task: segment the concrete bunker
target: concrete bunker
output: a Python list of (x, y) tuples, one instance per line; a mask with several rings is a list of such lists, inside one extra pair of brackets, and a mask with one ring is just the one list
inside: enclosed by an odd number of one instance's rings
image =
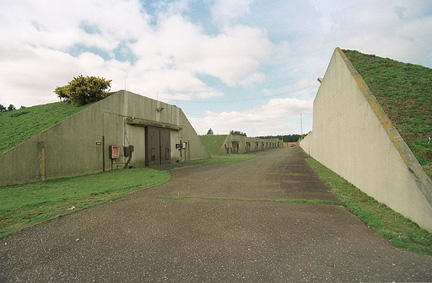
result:
[(105, 99), (95, 103), (13, 148), (0, 155), (0, 186), (64, 177), (93, 173), (129, 167), (142, 167), (211, 157), (190, 123), (180, 108), (130, 92), (122, 90), (114, 93)]

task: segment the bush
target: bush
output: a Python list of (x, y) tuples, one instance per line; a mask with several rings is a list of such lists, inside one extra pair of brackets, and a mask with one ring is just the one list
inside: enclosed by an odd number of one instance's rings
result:
[(54, 92), (56, 93), (59, 98), (72, 104), (79, 106), (98, 101), (108, 96), (107, 90), (110, 86), (111, 80), (106, 80), (105, 78), (101, 78), (92, 76), (83, 77), (82, 75), (75, 78), (70, 82), (66, 85), (61, 87), (57, 87)]

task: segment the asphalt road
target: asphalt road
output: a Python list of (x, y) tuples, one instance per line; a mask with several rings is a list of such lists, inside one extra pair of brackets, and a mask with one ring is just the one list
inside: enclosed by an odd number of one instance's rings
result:
[[(1, 240), (0, 251), (0, 282), (227, 282), (366, 281), (432, 281), (432, 257), (411, 252), (393, 247), (389, 241), (378, 236), (342, 206), (337, 204), (309, 204), (235, 200), (205, 200), (197, 197), (219, 197), (230, 198), (336, 200), (335, 197), (305, 162), (305, 155), (299, 148), (287, 148), (261, 152), (257, 158), (242, 162), (213, 164), (172, 171), (172, 182), (134, 194), (122, 199), (75, 213), (26, 230)], [(177, 199), (155, 198), (155, 196), (186, 196), (195, 198)]]

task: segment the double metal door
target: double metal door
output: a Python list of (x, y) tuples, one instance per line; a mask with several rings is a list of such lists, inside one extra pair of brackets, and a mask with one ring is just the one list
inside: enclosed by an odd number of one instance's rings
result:
[(166, 164), (171, 162), (171, 155), (170, 134), (170, 130), (168, 129), (153, 127), (147, 127), (146, 132), (146, 165), (148, 166), (155, 165)]

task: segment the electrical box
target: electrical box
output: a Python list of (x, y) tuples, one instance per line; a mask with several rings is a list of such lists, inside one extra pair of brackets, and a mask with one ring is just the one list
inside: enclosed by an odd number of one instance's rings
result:
[(120, 146), (111, 146), (109, 147), (110, 151), (110, 159), (118, 159), (120, 156)]
[(183, 142), (182, 144), (182, 148), (185, 149), (187, 149), (187, 142)]
[(129, 157), (132, 153), (134, 151), (134, 147), (135, 146), (131, 145), (127, 147), (124, 147), (124, 155), (125, 157)]

